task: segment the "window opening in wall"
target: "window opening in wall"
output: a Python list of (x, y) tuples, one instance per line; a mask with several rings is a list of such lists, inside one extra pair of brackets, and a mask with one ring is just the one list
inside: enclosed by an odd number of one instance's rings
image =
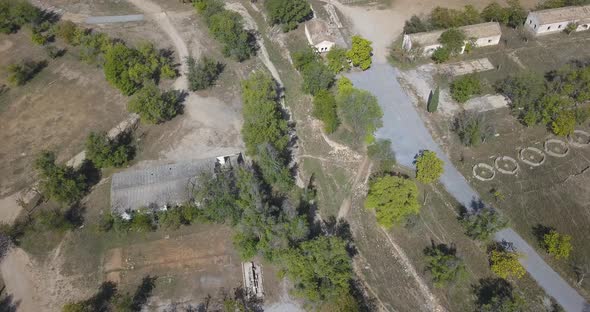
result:
[(549, 26), (548, 25), (547, 30), (550, 30), (551, 28), (551, 26)]
[(490, 39), (488, 39), (488, 43), (491, 43), (493, 41)]
[(562, 25), (558, 25), (558, 29), (561, 28)]

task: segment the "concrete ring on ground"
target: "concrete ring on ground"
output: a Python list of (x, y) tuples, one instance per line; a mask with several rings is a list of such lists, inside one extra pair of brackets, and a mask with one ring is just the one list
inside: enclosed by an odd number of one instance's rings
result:
[(546, 157), (543, 151), (537, 148), (533, 147), (527, 147), (520, 150), (519, 155), (520, 160), (527, 164), (531, 166), (538, 166), (542, 165), (545, 161)]
[(555, 157), (564, 157), (568, 155), (569, 153), (569, 147), (566, 142), (556, 139), (549, 139), (545, 141), (544, 146), (544, 151), (549, 155)]
[(572, 146), (577, 147), (585, 147), (590, 146), (590, 133), (580, 130), (574, 130), (573, 134), (572, 134), (568, 136), (568, 141)]
[[(484, 163), (479, 163), (475, 165), (474, 165), (472, 170), (473, 176), (477, 179), (481, 181), (488, 181), (493, 180), (496, 174), (494, 167)], [(485, 172), (485, 171), (489, 172), (489, 176), (482, 175), (481, 173)], [(480, 171), (478, 174), (478, 170)]]
[(508, 156), (500, 156), (496, 158), (494, 162), (496, 170), (497, 170), (502, 173), (505, 174), (513, 175), (517, 173), (519, 169), (519, 165), (517, 161), (513, 158)]

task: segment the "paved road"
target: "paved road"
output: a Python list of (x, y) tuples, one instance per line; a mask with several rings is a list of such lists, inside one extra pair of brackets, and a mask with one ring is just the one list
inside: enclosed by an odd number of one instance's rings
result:
[[(457, 201), (469, 209), (473, 209), (473, 204), (480, 201), (479, 196), (466, 180), (453, 165), (434, 140), (422, 121), (410, 99), (397, 81), (397, 70), (387, 64), (374, 64), (370, 70), (363, 72), (358, 72), (347, 75), (353, 82), (356, 87), (370, 91), (377, 97), (384, 114), (383, 119), (384, 126), (376, 132), (376, 138), (390, 139), (398, 162), (402, 165), (412, 167), (415, 155), (420, 151), (425, 149), (435, 151), (439, 157), (445, 162), (445, 171), (440, 180), (450, 194), (454, 196)], [(531, 246), (526, 243), (513, 229), (505, 229), (494, 235), (497, 240), (505, 240), (513, 243), (518, 251), (526, 254), (521, 262), (530, 274), (548, 294), (552, 296), (566, 311), (573, 312), (590, 311), (590, 305), (549, 266), (544, 262)]]

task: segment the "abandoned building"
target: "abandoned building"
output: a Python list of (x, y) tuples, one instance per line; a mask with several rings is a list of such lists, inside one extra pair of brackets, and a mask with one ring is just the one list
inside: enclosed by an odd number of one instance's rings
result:
[(530, 12), (525, 22), (525, 28), (536, 36), (564, 31), (569, 24), (575, 24), (575, 31), (583, 31), (589, 29), (590, 21), (590, 6), (569, 6), (571, 7), (566, 7), (542, 10)]
[(124, 216), (131, 212), (141, 208), (146, 208), (154, 211), (164, 209), (169, 206), (177, 206), (189, 200), (195, 187), (196, 178), (199, 173), (206, 171), (214, 172), (219, 169), (230, 168), (243, 161), (242, 156), (239, 152), (238, 154), (203, 159), (186, 161), (140, 169), (127, 170), (113, 175), (111, 186), (111, 208), (113, 213)]
[[(457, 28), (463, 32), (468, 40), (464, 43), (466, 44), (470, 41), (474, 43), (476, 47), (480, 47), (496, 45), (499, 43), (502, 32), (499, 23), (495, 22), (488, 22), (479, 24), (469, 25)], [(438, 48), (443, 45), (439, 42), (440, 35), (447, 30), (438, 30), (436, 31), (408, 34), (404, 34), (402, 45), (403, 49), (407, 51), (418, 48), (422, 49), (422, 54), (425, 56), (430, 56)], [(463, 53), (465, 49), (465, 44), (460, 52)]]
[(331, 30), (328, 23), (318, 18), (315, 18), (305, 23), (305, 34), (310, 45), (315, 48), (318, 52), (323, 53), (328, 52), (336, 43), (336, 35), (333, 30)]

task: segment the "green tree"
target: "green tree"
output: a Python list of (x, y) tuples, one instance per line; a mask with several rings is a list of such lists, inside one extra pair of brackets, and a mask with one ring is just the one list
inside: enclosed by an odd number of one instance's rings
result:
[(174, 90), (163, 92), (152, 82), (149, 82), (133, 96), (129, 102), (128, 107), (129, 111), (139, 114), (142, 121), (155, 124), (170, 120), (176, 116), (181, 110), (182, 94), (178, 91)]
[(503, 250), (492, 250), (490, 254), (490, 261), (491, 269), (495, 274), (504, 279), (509, 277), (513, 277), (519, 280), (527, 272), (519, 261), (520, 255), (515, 252), (511, 252)]
[(526, 20), (527, 16), (527, 12), (526, 11), (521, 5), (519, 1), (520, 0), (509, 0), (507, 1), (508, 5), (508, 8), (507, 8), (509, 16), (509, 20), (507, 24), (509, 26), (515, 28), (522, 26)]
[(401, 177), (387, 175), (375, 179), (370, 183), (367, 197), (364, 204), (365, 208), (375, 210), (378, 223), (384, 227), (389, 228), (406, 220), (409, 216), (419, 214), (420, 206), (417, 200), (418, 192), (416, 184), (412, 180)]
[(462, 259), (456, 255), (456, 249), (443, 244), (435, 245), (433, 242), (432, 246), (426, 248), (424, 251), (427, 263), (426, 270), (431, 273), (435, 286), (440, 288), (444, 287), (449, 283), (455, 281), (464, 277), (466, 273), (465, 265)]
[(0, 33), (8, 34), (16, 32), (23, 26), (26, 24), (30, 24), (34, 22), (40, 22), (43, 17), (42, 11), (28, 2), (23, 0), (2, 0), (0, 3)]
[(223, 72), (224, 65), (216, 61), (205, 56), (201, 57), (198, 62), (191, 56), (189, 56), (186, 61), (188, 69), (187, 77), (189, 84), (189, 90), (196, 91), (205, 89), (214, 85), (219, 76)]
[(16, 86), (20, 86), (25, 84), (37, 75), (43, 68), (47, 66), (47, 61), (40, 61), (38, 62), (29, 60), (25, 60), (20, 63), (14, 64), (9, 65), (7, 69), (9, 75), (7, 80), (12, 84)]
[(440, 47), (436, 48), (431, 57), (437, 64), (443, 63), (447, 61), (450, 58), (451, 54), (449, 49), (443, 46), (444, 47)]
[(481, 280), (480, 278), (479, 285), (475, 286), (476, 300), (477, 311), (484, 312), (517, 312), (526, 311), (525, 303), (524, 299), (513, 291), (513, 287), (507, 280), (499, 278), (486, 278)]
[(151, 212), (144, 209), (139, 210), (134, 212), (132, 218), (130, 222), (129, 229), (135, 232), (144, 233), (149, 232), (155, 230), (155, 222), (153, 214)]
[(71, 167), (58, 165), (55, 163), (56, 159), (55, 154), (44, 150), (37, 158), (35, 162), (35, 168), (39, 173), (41, 180), (40, 185), (43, 193), (60, 203), (67, 204), (71, 204), (81, 199), (87, 188), (85, 177), (77, 172)]
[(468, 74), (470, 75), (465, 75), (453, 81), (450, 88), (452, 98), (460, 103), (464, 103), (473, 96), (482, 93), (482, 88), (481, 83), (477, 75), (472, 74)]
[(452, 129), (457, 133), (462, 143), (466, 146), (477, 146), (495, 135), (495, 129), (484, 117), (482, 113), (461, 112), (456, 118)]
[(310, 4), (305, 0), (266, 0), (264, 4), (271, 24), (281, 24), (283, 32), (287, 32), (293, 29), (297, 28), (298, 23), (302, 22), (311, 18), (313, 15)]
[(316, 302), (337, 298), (348, 293), (349, 289), (349, 283), (352, 276), (352, 264), (346, 250), (346, 242), (338, 237), (329, 237), (321, 236), (310, 241), (304, 242), (296, 249), (289, 253), (285, 260), (285, 264), (284, 269), (286, 276), (294, 282), (296, 295), (307, 299)]
[(193, 194), (194, 202), (198, 203), (198, 214), (206, 221), (220, 223), (228, 222), (232, 225), (237, 224), (241, 216), (241, 210), (237, 202), (238, 191), (235, 184), (234, 176), (232, 171), (223, 171), (216, 173), (212, 173), (208, 171), (203, 171), (197, 177), (196, 186)]
[(373, 171), (378, 172), (387, 172), (392, 170), (396, 162), (395, 157), (393, 150), (391, 146), (391, 140), (380, 139), (375, 142), (367, 147), (367, 154), (373, 163), (374, 164)]
[(427, 106), (427, 111), (431, 113), (436, 112), (438, 107), (440, 94), (440, 89), (437, 85), (437, 87), (433, 93), (432, 90), (428, 99)]
[(482, 10), (481, 15), (484, 20), (490, 22), (494, 21), (506, 25), (509, 21), (510, 16), (510, 12), (501, 6), (501, 5), (494, 1), (488, 5)]
[(332, 85), (334, 81), (334, 73), (324, 64), (320, 62), (317, 62), (304, 67), (302, 71), (303, 81), (303, 91), (309, 94), (314, 95), (323, 90), (328, 90)]
[(571, 135), (575, 129), (576, 121), (576, 117), (573, 111), (567, 110), (569, 111), (562, 111), (558, 113), (557, 117), (551, 124), (551, 128), (554, 134), (561, 136)]
[(114, 140), (110, 139), (104, 132), (100, 133), (91, 132), (86, 141), (86, 158), (93, 162), (94, 165), (99, 168), (114, 167), (120, 167), (125, 165), (133, 157), (134, 151), (129, 142), (128, 135), (124, 133)]
[[(253, 34), (244, 29), (242, 17), (237, 13), (223, 9), (223, 4), (216, 0), (209, 0), (207, 4), (203, 14), (205, 15), (209, 30), (212, 36), (223, 44), (222, 51), (225, 57), (230, 57), (240, 62), (245, 60), (255, 54), (257, 47), (255, 38)], [(222, 9), (218, 9), (220, 5)]]
[(280, 152), (284, 152), (289, 142), (288, 128), (287, 121), (283, 118), (278, 101), (278, 95), (276, 89), (276, 84), (270, 75), (263, 72), (255, 72), (242, 82), (243, 117), (244, 121), (241, 132), (246, 148), (246, 153), (253, 156), (257, 154), (257, 149), (260, 144), (268, 143), (276, 150)]
[(327, 66), (333, 73), (337, 74), (343, 71), (347, 71), (351, 68), (347, 56), (347, 52), (345, 49), (335, 46), (326, 54), (327, 62)]
[(285, 164), (285, 160), (280, 155), (270, 144), (262, 144), (258, 146), (257, 161), (256, 162), (260, 169), (264, 180), (275, 189), (283, 193), (287, 193), (294, 187), (294, 180), (289, 169)]
[(543, 236), (543, 246), (546, 251), (557, 259), (568, 259), (573, 248), (571, 242), (572, 236), (565, 234), (561, 234), (554, 230), (552, 230)]
[(90, 312), (92, 311), (90, 307), (89, 308), (85, 302), (72, 302), (65, 304), (62, 308), (62, 312)]
[(427, 184), (434, 182), (440, 178), (444, 171), (444, 162), (436, 156), (436, 152), (425, 150), (420, 153), (416, 158), (415, 162), (416, 168), (416, 179), (421, 182)]
[(339, 124), (339, 120), (337, 114), (337, 107), (335, 98), (333, 94), (329, 91), (325, 90), (321, 90), (314, 96), (313, 103), (313, 116), (319, 119), (323, 122), (324, 126), (324, 131), (329, 134), (334, 132), (337, 128)]
[(349, 79), (339, 79), (338, 92), (336, 98), (339, 114), (344, 122), (352, 132), (354, 143), (366, 142), (370, 144), (373, 140), (373, 134), (378, 128), (382, 126), (382, 119), (383, 114), (375, 96), (365, 90), (361, 90), (353, 87)]
[(466, 235), (474, 239), (485, 241), (489, 240), (494, 233), (507, 226), (507, 222), (496, 212), (490, 208), (484, 208), (472, 213), (467, 213), (462, 216), (460, 222), (465, 227)]
[(372, 42), (357, 35), (352, 37), (352, 46), (350, 50), (346, 54), (347, 58), (351, 60), (352, 64), (356, 67), (360, 67), (362, 70), (366, 70), (370, 68), (372, 63), (372, 59), (371, 58), (373, 49), (371, 46)]
[(451, 54), (457, 54), (461, 53), (467, 39), (463, 31), (456, 28), (452, 28), (445, 31), (440, 35), (439, 42), (442, 44), (444, 48), (448, 49)]
[(417, 16), (416, 15), (412, 15), (410, 19), (405, 21), (404, 29), (403, 30), (404, 34), (411, 34), (416, 33), (425, 32), (430, 30), (430, 27), (427, 22), (426, 22), (422, 20)]

